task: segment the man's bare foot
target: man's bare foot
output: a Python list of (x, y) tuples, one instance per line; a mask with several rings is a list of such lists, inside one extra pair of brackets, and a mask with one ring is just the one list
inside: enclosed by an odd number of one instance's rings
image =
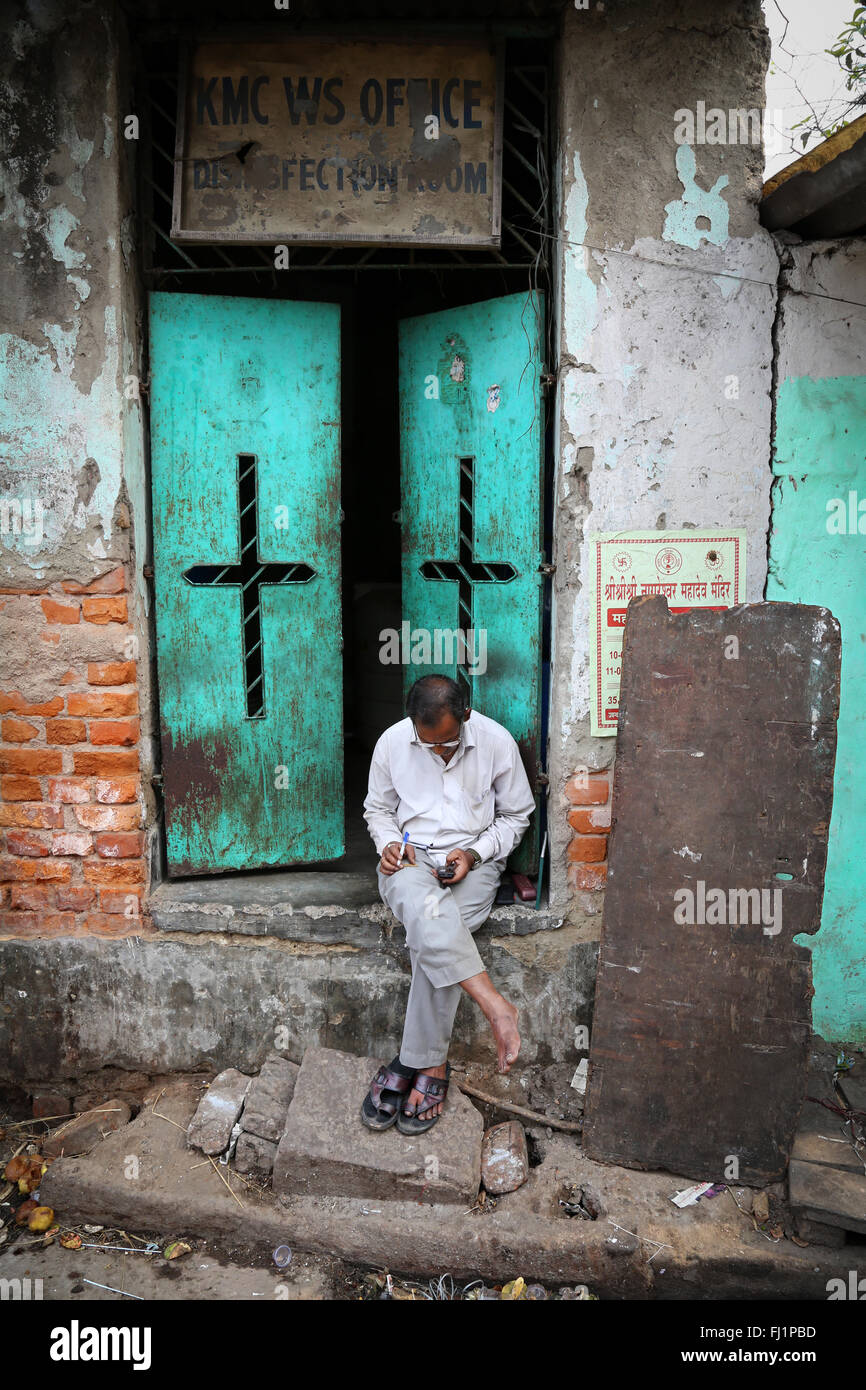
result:
[[(413, 1087), (404, 1105), (404, 1110), (408, 1110), (409, 1114), (416, 1114), (418, 1119), (429, 1119), (436, 1115), (442, 1114), (443, 1102), (429, 1103), (429, 1098)], [(435, 1077), (444, 1079), (446, 1075), (446, 1062), (438, 1065), (425, 1066), (417, 1069)]]
[(521, 1040), (517, 1025), (518, 1011), (515, 1006), (501, 997), (495, 1011), (487, 1016), (496, 1041), (498, 1057), (498, 1070), (503, 1073), (508, 1071), (519, 1054)]

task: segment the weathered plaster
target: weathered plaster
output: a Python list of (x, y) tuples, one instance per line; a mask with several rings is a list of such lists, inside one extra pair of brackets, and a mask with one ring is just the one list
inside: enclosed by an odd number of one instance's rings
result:
[(7, 136), (0, 209), (0, 256), (13, 270), (0, 333), (0, 359), (4, 378), (0, 496), (41, 500), (45, 519), (40, 540), (7, 534), (1, 537), (0, 574), (6, 586), (67, 578), (85, 581), (128, 558), (128, 531), (117, 519), (123, 495), (124, 446), (129, 453), (141, 432), (140, 405), (124, 401), (124, 367), (137, 355), (130, 348), (130, 315), (122, 286), (127, 271), (116, 233), (124, 213), (125, 151), (119, 151), (113, 134), (118, 120), (118, 31), (115, 7), (90, 0), (64, 6), (18, 0), (12, 26), (13, 42), (0, 67), (0, 117)]
[(563, 785), (577, 766), (600, 770), (612, 764), (616, 740), (589, 736), (589, 550), (586, 537), (609, 530), (739, 526), (748, 532), (747, 596), (758, 599), (764, 588), (769, 510), (772, 335), (779, 264), (771, 238), (759, 227), (756, 204), (761, 188), (762, 148), (742, 144), (686, 147), (675, 143), (675, 111), (704, 102), (726, 108), (762, 106), (768, 42), (758, 3), (713, 6), (683, 1), (677, 4), (614, 4), (601, 11), (565, 11), (560, 89), (562, 269), (558, 293), (559, 369), (558, 471), (555, 488), (554, 666), (550, 739), (552, 906), (578, 922), (599, 911), (601, 894), (571, 893), (566, 884), (566, 848), (570, 839)]

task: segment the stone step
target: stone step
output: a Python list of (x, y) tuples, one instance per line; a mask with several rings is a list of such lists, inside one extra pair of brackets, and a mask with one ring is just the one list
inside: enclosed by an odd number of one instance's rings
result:
[(360, 1107), (382, 1059), (362, 1058), (329, 1048), (309, 1048), (304, 1055), (296, 1083), (284, 1133), (278, 1147), (273, 1174), (274, 1192), (284, 1196), (336, 1196), (398, 1201), (419, 1200), (440, 1204), (452, 1203), (472, 1206), (478, 1193), (483, 1122), (480, 1113), (452, 1082), (442, 1115), (434, 1128), (419, 1136), (403, 1136), (395, 1126), (384, 1132), (369, 1131), (360, 1120)]

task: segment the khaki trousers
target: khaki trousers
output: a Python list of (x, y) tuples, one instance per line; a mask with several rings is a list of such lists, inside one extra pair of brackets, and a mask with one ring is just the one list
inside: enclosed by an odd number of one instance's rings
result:
[(413, 970), (400, 1053), (403, 1064), (419, 1069), (444, 1063), (447, 1055), (460, 992), (460, 982), (486, 970), (472, 935), (490, 915), (504, 865), (495, 861), (480, 864), (453, 887), (441, 886), (429, 871), (435, 864), (424, 850), (415, 849), (416, 863), (388, 876), (377, 870), (381, 897), (404, 927)]

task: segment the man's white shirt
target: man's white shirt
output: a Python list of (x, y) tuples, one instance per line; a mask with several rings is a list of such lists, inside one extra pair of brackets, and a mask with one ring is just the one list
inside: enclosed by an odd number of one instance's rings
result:
[(408, 829), (410, 840), (425, 845), (436, 863), (453, 848), (474, 849), (483, 861), (501, 862), (501, 867), (527, 828), (535, 803), (515, 739), (502, 725), (474, 710), (462, 726), (461, 744), (448, 763), (418, 742), (410, 717), (385, 729), (373, 751), (364, 815), (379, 856), (389, 842), (400, 841)]

